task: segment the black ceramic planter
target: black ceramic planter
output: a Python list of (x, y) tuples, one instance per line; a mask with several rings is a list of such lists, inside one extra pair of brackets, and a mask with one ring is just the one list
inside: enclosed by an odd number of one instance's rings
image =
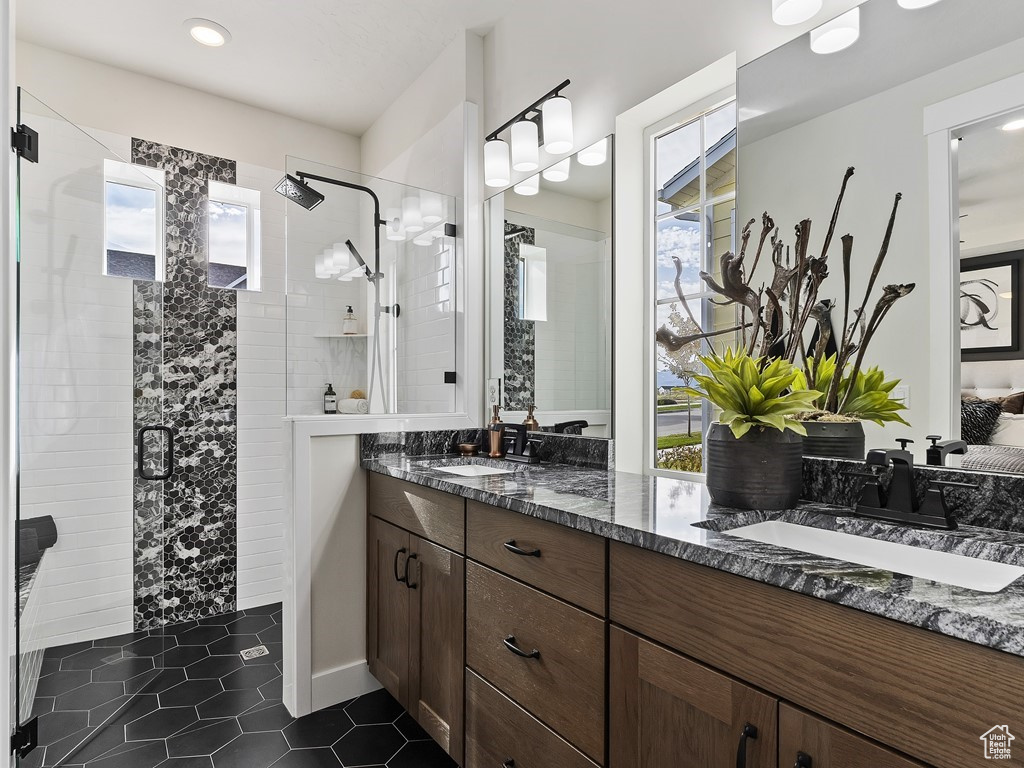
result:
[(736, 439), (728, 426), (716, 422), (710, 425), (707, 438), (706, 481), (711, 499), (717, 504), (742, 509), (778, 510), (792, 508), (799, 499), (802, 479), (802, 437), (790, 430), (763, 429), (753, 428), (741, 439)]
[(865, 436), (863, 423), (859, 421), (842, 423), (838, 422), (803, 422), (808, 434), (803, 440), (803, 456), (809, 456), (861, 460), (865, 459)]

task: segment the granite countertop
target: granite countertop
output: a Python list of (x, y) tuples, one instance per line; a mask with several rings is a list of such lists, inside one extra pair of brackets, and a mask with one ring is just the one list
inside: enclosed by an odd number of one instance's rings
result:
[[(997, 593), (985, 593), (730, 536), (728, 530), (766, 520), (780, 520), (1024, 566), (1024, 534), (963, 525), (955, 532), (921, 530), (848, 516), (850, 509), (815, 503), (800, 503), (795, 509), (775, 512), (737, 511), (712, 504), (702, 483), (556, 464), (524, 465), (486, 459), (460, 459), (450, 456), (389, 456), (363, 460), (365, 469), (756, 580), (1024, 657), (1024, 577)], [(513, 470), (512, 474), (465, 478), (438, 471), (435, 467), (455, 463), (495, 464)]]

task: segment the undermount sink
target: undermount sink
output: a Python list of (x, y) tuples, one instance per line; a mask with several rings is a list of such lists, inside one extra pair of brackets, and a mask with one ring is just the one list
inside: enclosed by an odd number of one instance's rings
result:
[(781, 521), (766, 521), (726, 531), (729, 535), (808, 553), (988, 593), (999, 592), (1024, 574), (1024, 567), (985, 560), (840, 532), (820, 529)]
[(444, 466), (433, 466), (431, 469), (441, 472), (467, 477), (480, 477), (498, 475), (512, 474), (513, 470), (476, 464), (466, 464), (468, 465)]

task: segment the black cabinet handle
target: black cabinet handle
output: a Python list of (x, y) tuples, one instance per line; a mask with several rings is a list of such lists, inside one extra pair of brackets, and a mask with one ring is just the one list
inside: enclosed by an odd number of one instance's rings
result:
[(812, 757), (803, 752), (797, 752), (796, 761), (793, 768), (812, 768)]
[(516, 639), (512, 634), (503, 639), (503, 642), (506, 648), (513, 653), (523, 658), (534, 659), (538, 659), (540, 655), (539, 650), (534, 649), (530, 652), (525, 652), (516, 645)]
[(399, 574), (399, 569), (398, 565), (400, 556), (408, 551), (403, 547), (396, 551), (393, 565), (395, 580), (401, 583), (406, 583), (408, 576), (408, 557), (406, 560), (405, 575), (403, 576)]
[(516, 541), (513, 539), (504, 543), (504, 547), (510, 552), (516, 555), (532, 557), (541, 557), (541, 550), (537, 549), (529, 550), (525, 550), (516, 546)]
[[(158, 425), (142, 427), (137, 433), (137, 474), (140, 479), (151, 481), (161, 481), (169, 479), (174, 473), (174, 441), (175, 433), (173, 429), (166, 426)], [(165, 471), (161, 473), (147, 474), (145, 470), (145, 435), (149, 432), (161, 432), (165, 434), (167, 442), (165, 449)]]
[(747, 744), (747, 739), (756, 739), (758, 735), (758, 729), (752, 724), (746, 723), (742, 731), (739, 741), (736, 763), (736, 768), (745, 768), (746, 764)]
[(410, 579), (410, 565), (413, 560), (417, 560), (418, 556), (416, 553), (411, 553), (406, 560), (405, 569), (404, 580), (408, 588), (412, 589), (416, 589), (419, 583), (413, 583)]
[(502, 763), (502, 768), (515, 768), (515, 759), (509, 758)]

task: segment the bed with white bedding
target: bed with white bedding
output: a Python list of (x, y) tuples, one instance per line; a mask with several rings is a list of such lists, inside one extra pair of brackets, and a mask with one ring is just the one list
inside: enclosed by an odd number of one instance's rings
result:
[[(962, 468), (1024, 474), (1024, 413), (1000, 413), (989, 441), (985, 444), (971, 444), (962, 462)], [(1012, 361), (966, 362), (961, 365), (961, 396), (989, 399), (1005, 398), (1024, 390), (1024, 360)]]

